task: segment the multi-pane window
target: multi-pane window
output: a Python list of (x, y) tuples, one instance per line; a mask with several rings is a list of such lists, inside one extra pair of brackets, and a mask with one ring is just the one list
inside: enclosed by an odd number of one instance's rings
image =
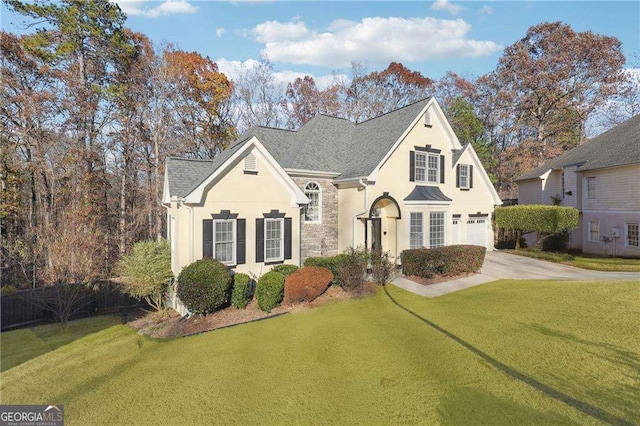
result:
[(587, 198), (595, 198), (596, 196), (596, 178), (594, 177), (588, 177), (587, 179), (586, 177)]
[(220, 262), (227, 264), (233, 264), (235, 260), (234, 258), (235, 220), (214, 220), (214, 258)]
[(314, 182), (309, 182), (305, 187), (305, 194), (310, 201), (305, 207), (304, 216), (305, 222), (320, 222), (321, 214), (321, 189), (319, 185)]
[(639, 228), (639, 223), (626, 223), (626, 245), (632, 247), (640, 247)]
[(423, 219), (423, 214), (419, 212), (411, 212), (410, 215), (410, 248), (415, 249), (424, 247)]
[(460, 188), (469, 188), (469, 166), (467, 165), (460, 165), (459, 168), (459, 184)]
[(429, 247), (434, 248), (441, 247), (445, 245), (445, 212), (430, 212), (429, 231)]
[(265, 219), (265, 261), (277, 261), (283, 259), (283, 219)]
[(415, 180), (422, 182), (437, 183), (439, 174), (439, 156), (420, 152), (415, 152)]
[(589, 241), (594, 242), (599, 242), (600, 237), (599, 234), (599, 222), (594, 220), (595, 221), (589, 221), (588, 231), (588, 235)]

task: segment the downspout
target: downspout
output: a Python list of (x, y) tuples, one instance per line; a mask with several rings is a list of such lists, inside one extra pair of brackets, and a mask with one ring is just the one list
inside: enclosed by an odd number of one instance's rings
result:
[(190, 263), (194, 263), (194, 251), (193, 247), (194, 241), (193, 242), (194, 228), (194, 220), (193, 207), (189, 207), (189, 206), (185, 204), (184, 198), (180, 199), (180, 204), (185, 208), (189, 210), (190, 214), (189, 240), (189, 245)]
[(356, 240), (356, 227), (358, 216), (364, 214), (368, 212), (368, 185), (364, 183), (364, 179), (359, 179), (358, 182), (360, 186), (364, 188), (364, 200), (363, 211), (355, 214), (353, 218), (352, 235), (352, 247), (357, 247)]
[(304, 266), (302, 264), (302, 226), (304, 210), (304, 206), (299, 206), (300, 210), (299, 217), (299, 226), (298, 243), (299, 247), (298, 258), (298, 266), (300, 267)]

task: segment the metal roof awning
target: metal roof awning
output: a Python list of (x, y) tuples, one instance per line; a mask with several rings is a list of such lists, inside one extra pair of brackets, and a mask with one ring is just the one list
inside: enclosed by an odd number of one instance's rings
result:
[(412, 191), (404, 200), (405, 201), (430, 202), (451, 202), (452, 200), (443, 194), (439, 188), (435, 186), (423, 186), (417, 185)]

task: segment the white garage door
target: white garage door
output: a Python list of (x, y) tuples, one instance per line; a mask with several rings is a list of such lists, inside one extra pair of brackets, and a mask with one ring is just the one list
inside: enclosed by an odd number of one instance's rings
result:
[(467, 220), (467, 244), (488, 247), (488, 219), (484, 218), (475, 218)]

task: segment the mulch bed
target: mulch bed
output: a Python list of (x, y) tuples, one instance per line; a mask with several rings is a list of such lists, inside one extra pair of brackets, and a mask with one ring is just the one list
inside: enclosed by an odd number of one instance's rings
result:
[(422, 285), (429, 285), (436, 284), (456, 279), (463, 278), (473, 275), (476, 273), (470, 273), (454, 276), (435, 276), (431, 278), (425, 278), (417, 276), (405, 276), (406, 279), (410, 280)]
[(144, 334), (154, 338), (162, 338), (181, 337), (264, 319), (285, 314), (289, 312), (298, 312), (337, 301), (366, 296), (374, 293), (378, 286), (372, 283), (366, 283), (358, 292), (346, 292), (341, 287), (331, 286), (320, 296), (311, 302), (305, 303), (278, 306), (268, 313), (259, 309), (256, 301), (252, 300), (245, 309), (237, 309), (229, 307), (208, 315), (193, 315), (188, 318), (182, 318), (177, 312), (170, 310), (163, 314), (159, 313), (150, 313), (143, 317), (128, 321), (128, 325), (138, 330), (140, 334)]

